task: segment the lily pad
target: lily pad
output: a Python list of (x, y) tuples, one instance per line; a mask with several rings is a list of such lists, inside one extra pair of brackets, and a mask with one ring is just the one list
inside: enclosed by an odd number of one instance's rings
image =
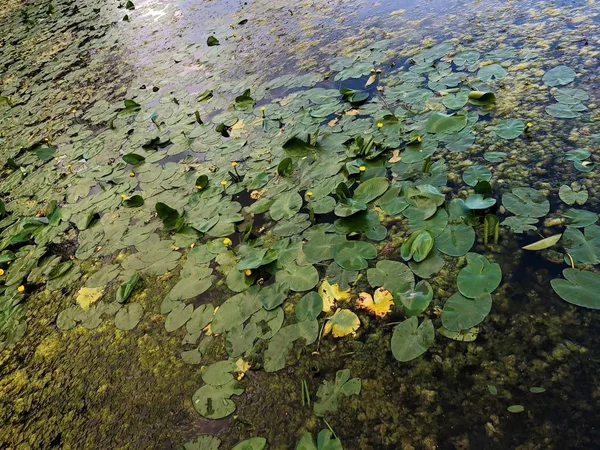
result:
[(592, 309), (600, 309), (600, 297), (598, 293), (600, 289), (600, 275), (590, 271), (568, 268), (563, 270), (564, 279), (559, 278), (551, 280), (552, 289), (564, 300), (574, 305)]
[(344, 269), (352, 271), (365, 269), (369, 266), (367, 260), (374, 259), (377, 255), (377, 249), (372, 244), (361, 241), (348, 241), (337, 245), (334, 248), (334, 259), (337, 264)]
[(543, 75), (542, 80), (545, 84), (552, 87), (556, 86), (560, 86), (568, 84), (574, 80), (576, 75), (575, 71), (569, 67), (565, 65), (560, 65), (549, 70)]
[(394, 327), (393, 334), (391, 340), (391, 347), (392, 353), (395, 359), (402, 362), (408, 362), (418, 357), (428, 350), (430, 346), (434, 344), (434, 328), (431, 320), (426, 319), (419, 325), (418, 317), (411, 317)]
[(137, 303), (130, 303), (123, 306), (117, 313), (115, 317), (115, 326), (119, 329), (126, 331), (130, 330), (136, 327), (140, 320), (143, 315), (143, 309), (141, 305)]
[(322, 417), (329, 413), (336, 412), (342, 397), (347, 397), (353, 395), (359, 395), (361, 390), (361, 380), (358, 378), (351, 378), (350, 370), (345, 369), (337, 371), (334, 383), (326, 380), (325, 380), (318, 390), (317, 395), (318, 398), (313, 407), (314, 412), (318, 417)]
[(492, 299), (490, 294), (486, 292), (471, 298), (467, 298), (460, 293), (456, 293), (447, 300), (442, 311), (441, 317), (443, 326), (451, 331), (462, 331), (467, 330), (482, 322), (487, 316), (491, 310), (492, 303)]
[(337, 309), (333, 316), (329, 317), (323, 329), (323, 336), (327, 335), (331, 333), (333, 337), (344, 337), (348, 335), (354, 334), (356, 330), (360, 327), (360, 321), (357, 315), (353, 312), (347, 309)]
[(521, 135), (525, 129), (525, 124), (523, 121), (516, 119), (507, 119), (502, 121), (494, 127), (495, 134), (499, 137), (505, 139), (514, 139)]
[(484, 256), (474, 253), (467, 253), (467, 266), (460, 270), (457, 280), (457, 285), (459, 290), (464, 297), (474, 298), (484, 293), (492, 293), (500, 284), (502, 277), (502, 272), (500, 266), (495, 263), (490, 263)]

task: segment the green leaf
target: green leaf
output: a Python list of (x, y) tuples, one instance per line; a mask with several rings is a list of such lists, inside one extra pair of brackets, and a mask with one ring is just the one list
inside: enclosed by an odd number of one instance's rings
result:
[(426, 230), (421, 230), (411, 234), (409, 238), (404, 242), (401, 248), (401, 257), (406, 261), (412, 259), (416, 262), (421, 262), (428, 256), (434, 245), (434, 239), (431, 233)]
[(441, 252), (450, 256), (464, 256), (471, 248), (475, 241), (475, 233), (472, 227), (463, 223), (454, 224), (449, 223), (442, 233), (435, 239), (435, 247)]
[(264, 367), (266, 372), (272, 372), (280, 370), (284, 367), (288, 353), (292, 348), (294, 342), (300, 339), (304, 339), (305, 345), (309, 345), (317, 339), (319, 332), (319, 323), (315, 320), (306, 320), (301, 322), (281, 328), (271, 339), (268, 347), (264, 355)]
[(505, 193), (502, 198), (503, 205), (506, 209), (514, 214), (529, 217), (541, 217), (547, 215), (550, 209), (549, 201), (537, 190), (530, 188), (514, 188), (511, 193)]
[(542, 393), (546, 392), (546, 389), (542, 387), (530, 387), (529, 390), (530, 392), (535, 394)]
[(155, 204), (155, 208), (157, 215), (161, 220), (163, 222), (164, 228), (167, 231), (175, 230), (176, 231), (180, 229), (183, 225), (183, 219), (178, 212), (164, 203), (160, 202)]
[(232, 372), (236, 370), (236, 364), (232, 361), (219, 361), (208, 366), (202, 374), (202, 380), (207, 384), (213, 386), (221, 386), (229, 383), (234, 380)]
[(367, 271), (367, 276), (369, 283), (373, 288), (382, 287), (389, 291), (394, 295), (398, 292), (404, 292), (412, 289), (415, 283), (413, 274), (409, 268), (404, 264), (398, 261), (386, 260), (381, 260), (377, 262), (375, 269), (370, 267)]
[(274, 201), (269, 210), (272, 219), (278, 221), (282, 219), (290, 219), (299, 211), (303, 203), (302, 197), (295, 191), (291, 191), (280, 195)]
[(447, 300), (442, 311), (441, 317), (443, 326), (449, 330), (454, 331), (462, 331), (467, 330), (482, 322), (490, 312), (492, 304), (492, 299), (490, 294), (486, 292), (478, 295), (474, 298), (470, 298), (464, 297), (461, 293), (457, 292)]
[(516, 119), (507, 119), (502, 121), (494, 127), (495, 134), (499, 137), (505, 139), (514, 139), (521, 135), (525, 129), (525, 124), (523, 121)]
[(243, 441), (234, 446), (231, 450), (263, 450), (266, 445), (266, 439), (261, 437), (254, 437)]
[(520, 405), (512, 405), (507, 408), (508, 413), (509, 412), (514, 413), (520, 413), (524, 411), (526, 411), (525, 410), (524, 406)]
[(487, 167), (479, 165), (475, 165), (467, 168), (463, 173), (463, 179), (466, 184), (472, 187), (476, 186), (479, 181), (489, 181), (492, 179), (492, 175), (490, 171)]
[(334, 247), (333, 254), (335, 262), (344, 269), (353, 271), (354, 270), (361, 270), (367, 268), (368, 265), (367, 260), (374, 259), (377, 255), (377, 249), (372, 244), (362, 241), (349, 241), (338, 244)]
[(286, 157), (279, 163), (277, 168), (277, 172), (279, 176), (290, 176), (293, 172), (293, 167), (292, 160), (290, 157)]
[(430, 284), (424, 280), (420, 280), (413, 289), (404, 292), (394, 293), (394, 299), (395, 303), (403, 308), (404, 312), (407, 317), (417, 316), (425, 311), (433, 298), (433, 290)]
[(492, 293), (499, 285), (502, 278), (502, 274), (500, 266), (495, 263), (491, 263), (482, 255), (474, 253), (467, 253), (467, 266), (460, 270), (457, 280), (457, 285), (459, 290), (464, 297), (474, 298), (484, 293)]
[(559, 196), (562, 201), (568, 205), (572, 205), (576, 203), (579, 205), (585, 204), (588, 198), (588, 190), (574, 191), (567, 185), (562, 185), (559, 189)]
[(195, 99), (199, 102), (200, 102), (211, 99), (213, 96), (213, 90), (207, 90), (198, 95), (199, 96)]
[(360, 326), (360, 320), (356, 314), (348, 309), (341, 308), (336, 310), (333, 316), (329, 317), (323, 329), (323, 336), (327, 335), (331, 333), (333, 337), (337, 338), (352, 335)]
[(567, 220), (565, 220), (565, 224), (569, 227), (573, 227), (577, 228), (586, 227), (595, 223), (598, 219), (598, 214), (594, 212), (586, 210), (574, 209), (570, 209), (563, 214), (563, 218)]
[(551, 280), (551, 285), (554, 290), (561, 298), (569, 303), (591, 309), (600, 309), (600, 297), (598, 293), (600, 289), (600, 275), (589, 271), (568, 268), (563, 270), (564, 279), (559, 278)]
[(391, 340), (391, 350), (395, 359), (402, 362), (408, 362), (422, 355), (434, 342), (434, 328), (431, 320), (426, 319), (419, 325), (418, 317), (411, 317), (394, 327), (393, 334)]
[(236, 110), (247, 110), (252, 108), (255, 104), (255, 100), (251, 96), (251, 90), (247, 88), (243, 94), (235, 98), (235, 105), (234, 105)]
[(136, 285), (139, 279), (139, 273), (134, 273), (129, 279), (120, 285), (117, 291), (116, 296), (116, 301), (122, 304), (126, 302)]
[(130, 330), (136, 327), (140, 320), (143, 315), (143, 309), (141, 305), (137, 303), (130, 303), (123, 306), (117, 313), (115, 317), (115, 326), (119, 329), (126, 331)]
[(228, 416), (234, 412), (237, 407), (230, 397), (234, 395), (241, 395), (245, 390), (234, 380), (232, 380), (221, 386), (204, 385), (193, 394), (192, 401), (193, 405), (197, 412), (202, 416), (211, 419), (220, 419)]
[(550, 247), (556, 244), (561, 238), (563, 234), (556, 234), (540, 240), (536, 242), (522, 247), (522, 249), (527, 250), (542, 250)]
[(449, 115), (438, 112), (433, 112), (429, 117), (427, 121), (426, 130), (429, 133), (453, 133), (458, 132), (464, 128), (467, 124), (467, 116), (463, 114), (453, 114)]
[(557, 86), (565, 85), (570, 83), (575, 79), (576, 73), (569, 67), (565, 65), (560, 65), (549, 70), (543, 75), (542, 80), (545, 84), (552, 87)]
[(353, 395), (359, 395), (361, 390), (361, 382), (359, 378), (351, 378), (350, 370), (345, 369), (337, 371), (334, 383), (326, 380), (325, 380), (318, 390), (317, 393), (318, 400), (314, 403), (314, 412), (318, 417), (322, 417), (329, 413), (336, 412), (342, 396), (346, 397)]
[(528, 231), (533, 231), (537, 229), (537, 227), (533, 225), (538, 222), (538, 219), (534, 218), (518, 216), (513, 216), (505, 218), (501, 225), (510, 227), (513, 232), (518, 233), (522, 233)]
[(465, 205), (472, 210), (482, 210), (492, 207), (496, 202), (496, 198), (486, 198), (481, 194), (472, 194), (474, 195), (469, 195), (465, 201)]
[(288, 291), (287, 287), (278, 283), (273, 284), (262, 288), (257, 297), (259, 301), (262, 305), (264, 309), (268, 311), (272, 310), (276, 308), (280, 305), (287, 299)]
[(496, 98), (495, 94), (491, 92), (481, 91), (470, 91), (468, 94), (469, 103), (476, 105), (483, 106), (491, 105), (496, 102)]
[(446, 95), (442, 97), (442, 103), (445, 107), (449, 109), (460, 110), (467, 102), (469, 98), (469, 94), (466, 92), (458, 92), (460, 93)]
[(295, 137), (292, 137), (285, 142), (282, 147), (286, 152), (289, 156), (296, 157), (303, 157), (313, 153), (316, 148), (310, 145), (299, 138)]
[(260, 289), (260, 286), (252, 286), (247, 290), (230, 298), (223, 303), (215, 314), (211, 326), (213, 333), (219, 334), (230, 330), (242, 324), (256, 312), (262, 308), (262, 304), (258, 300), (257, 295)]
[(277, 249), (269, 248), (256, 248), (250, 250), (246, 256), (237, 263), (236, 267), (238, 271), (244, 271), (247, 269), (257, 269), (262, 266), (269, 264), (277, 260), (279, 253)]
[(320, 262), (333, 259), (333, 253), (335, 246), (346, 241), (345, 237), (335, 234), (317, 233), (319, 234), (311, 235), (310, 239), (303, 246), (303, 253), (313, 262)]
[(319, 296), (317, 292), (311, 291), (304, 295), (295, 306), (294, 311), (296, 319), (299, 323), (305, 320), (315, 320), (319, 316), (322, 311), (323, 305), (323, 299)]
[(319, 274), (316, 268), (311, 265), (305, 266), (307, 265), (301, 266), (295, 263), (285, 266), (277, 272), (276, 277), (277, 281), (286, 286), (291, 290), (295, 292), (300, 292), (307, 291), (315, 287), (319, 280)]
[(360, 184), (356, 189), (353, 196), (354, 200), (362, 203), (367, 204), (378, 198), (386, 192), (389, 187), (389, 182), (387, 178), (379, 177), (375, 177), (377, 178), (372, 178)]
[(341, 442), (338, 438), (334, 436), (330, 430), (324, 429), (318, 434), (318, 438), (316, 442), (314, 436), (309, 432), (305, 433), (297, 444), (294, 450), (343, 450)]
[(128, 164), (135, 166), (139, 165), (144, 162), (145, 162), (145, 157), (142, 156), (135, 153), (130, 153), (122, 156), (122, 159)]
[(178, 329), (185, 325), (191, 317), (194, 310), (194, 305), (188, 305), (181, 303), (177, 306), (170, 312), (165, 321), (165, 330), (169, 333)]
[(478, 78), (482, 81), (486, 83), (492, 80), (501, 80), (505, 78), (508, 74), (508, 73), (503, 67), (498, 64), (491, 64), (480, 69), (477, 74)]
[(501, 163), (508, 154), (505, 152), (493, 151), (489, 151), (483, 154), (483, 156), (486, 161), (493, 163)]
[(421, 262), (417, 263), (413, 261), (409, 261), (409, 266), (414, 274), (421, 278), (430, 278), (441, 270), (445, 264), (445, 261), (438, 250), (435, 247), (434, 250), (430, 253), (426, 259)]
[(209, 36), (207, 39), (207, 44), (209, 47), (214, 46), (216, 46), (220, 44), (219, 40), (215, 37), (213, 36)]
[(546, 107), (545, 110), (548, 114), (556, 118), (568, 119), (581, 117), (583, 112), (589, 109), (584, 105), (580, 104), (576, 104), (572, 105), (561, 103), (557, 103)]
[(39, 159), (43, 161), (47, 161), (53, 158), (56, 153), (57, 149), (56, 147), (40, 147), (35, 150), (36, 155)]
[(582, 264), (596, 264), (600, 263), (600, 227), (595, 225), (591, 225), (584, 228), (584, 234), (576, 228), (568, 227), (563, 234), (562, 242), (565, 249), (576, 261)]
[(202, 435), (184, 444), (180, 450), (218, 450), (221, 443), (221, 440), (211, 435)]
[(124, 200), (123, 201), (123, 205), (128, 208), (139, 207), (144, 205), (144, 199), (139, 195), (135, 195), (131, 197)]

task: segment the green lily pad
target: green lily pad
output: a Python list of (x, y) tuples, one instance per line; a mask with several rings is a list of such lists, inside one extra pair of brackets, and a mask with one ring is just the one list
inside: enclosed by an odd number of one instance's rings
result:
[(449, 330), (454, 331), (462, 331), (467, 330), (481, 323), (487, 316), (491, 310), (492, 302), (491, 294), (487, 293), (480, 294), (472, 298), (468, 298), (457, 292), (447, 300), (442, 311), (441, 317), (443, 326)]
[(582, 264), (596, 264), (600, 263), (600, 227), (595, 225), (590, 225), (584, 228), (584, 233), (573, 227), (568, 227), (565, 231), (562, 238), (562, 243), (566, 251), (578, 262)]
[(463, 179), (466, 184), (473, 187), (476, 186), (479, 181), (489, 181), (492, 179), (492, 175), (489, 169), (484, 166), (476, 165), (467, 168), (463, 173)]
[(474, 194), (468, 196), (465, 202), (466, 207), (473, 210), (481, 210), (489, 208), (497, 203), (495, 198), (486, 198), (481, 194)]
[(318, 398), (314, 404), (313, 410), (316, 416), (322, 417), (329, 413), (332, 413), (337, 411), (341, 397), (345, 397), (353, 395), (359, 395), (361, 390), (361, 382), (359, 378), (351, 378), (350, 370), (346, 369), (337, 371), (334, 383), (326, 380), (318, 388), (317, 395)]
[(309, 292), (302, 297), (296, 305), (294, 309), (295, 316), (298, 322), (306, 320), (315, 320), (319, 316), (322, 311), (323, 305), (323, 299), (319, 296), (317, 292), (311, 291), (313, 292)]
[(372, 178), (360, 184), (355, 191), (353, 196), (353, 200), (367, 204), (378, 198), (386, 192), (390, 184), (387, 178), (378, 177)]
[(548, 214), (550, 207), (549, 201), (537, 190), (530, 188), (514, 188), (511, 193), (507, 193), (503, 194), (502, 201), (503, 206), (512, 213), (526, 217), (542, 217)]
[(525, 129), (525, 124), (523, 121), (516, 119), (507, 119), (502, 121), (494, 127), (494, 131), (497, 136), (504, 139), (514, 139), (521, 135)]
[(365, 269), (369, 266), (367, 260), (374, 259), (377, 255), (377, 249), (372, 244), (361, 241), (349, 241), (338, 244), (334, 247), (333, 254), (335, 262), (344, 269), (352, 271)]
[(397, 292), (404, 292), (412, 289), (415, 282), (414, 277), (410, 269), (404, 264), (398, 261), (388, 260), (381, 260), (377, 262), (375, 269), (370, 267), (367, 271), (367, 276), (369, 283), (373, 288), (382, 287), (394, 294)]
[(221, 443), (221, 440), (211, 435), (202, 435), (184, 444), (180, 450), (218, 450)]
[(585, 204), (588, 198), (588, 194), (587, 190), (573, 191), (569, 186), (563, 185), (559, 189), (559, 196), (562, 201), (568, 205), (572, 205), (576, 203), (579, 205)]
[(559, 278), (551, 280), (552, 289), (564, 300), (574, 305), (592, 309), (600, 309), (600, 297), (597, 295), (600, 288), (600, 275), (593, 272), (576, 269), (568, 268), (563, 270), (564, 279)]
[(429, 133), (456, 133), (463, 129), (467, 124), (467, 117), (463, 114), (455, 114), (449, 115), (439, 112), (434, 112), (428, 118), (426, 126), (426, 131)]
[(137, 303), (130, 303), (123, 306), (117, 313), (115, 317), (115, 326), (119, 329), (126, 331), (128, 331), (136, 327), (143, 315), (143, 309), (141, 305)]
[(116, 301), (122, 304), (126, 302), (136, 285), (139, 279), (139, 275), (135, 272), (127, 281), (120, 285), (117, 291), (116, 296)]
[(492, 293), (499, 285), (502, 278), (502, 274), (500, 266), (495, 263), (490, 263), (484, 256), (474, 253), (467, 253), (467, 266), (460, 270), (457, 280), (457, 285), (459, 290), (464, 297), (474, 298), (484, 293)]
[(495, 80), (501, 80), (505, 78), (508, 74), (508, 73), (503, 67), (498, 64), (491, 64), (480, 69), (477, 74), (478, 78), (482, 81), (487, 83), (488, 81)]
[(411, 235), (403, 244), (401, 248), (401, 257), (406, 261), (412, 259), (416, 262), (421, 262), (427, 257), (432, 249), (433, 249), (434, 241), (433, 235), (427, 230), (421, 230), (411, 234)]
[(236, 395), (241, 395), (245, 390), (234, 380), (232, 380), (221, 386), (204, 385), (195, 392), (192, 398), (192, 403), (197, 412), (202, 416), (209, 419), (220, 419), (228, 416), (234, 412), (236, 408), (235, 403), (231, 400), (231, 396)]
[(542, 80), (545, 84), (552, 87), (556, 86), (560, 86), (568, 84), (575, 79), (576, 73), (569, 67), (565, 65), (560, 65), (549, 70), (543, 75)]
[(449, 224), (439, 236), (435, 240), (435, 247), (441, 252), (450, 256), (463, 256), (471, 249), (475, 241), (475, 233), (472, 227), (463, 223), (459, 223), (457, 224)]
[(231, 450), (263, 450), (266, 445), (266, 439), (261, 437), (254, 437), (243, 441), (235, 445)]
[(413, 289), (407, 291), (395, 293), (394, 296), (394, 300), (397, 305), (401, 306), (407, 317), (417, 316), (425, 311), (433, 298), (433, 290), (430, 284), (426, 280), (422, 280), (417, 283)]
[(297, 444), (294, 450), (344, 450), (341, 441), (329, 429), (325, 429), (318, 433), (317, 442), (310, 432), (305, 433)]
[(434, 328), (431, 320), (426, 319), (419, 325), (418, 317), (411, 317), (395, 326), (393, 332), (391, 340), (391, 347), (392, 353), (395, 359), (402, 362), (408, 362), (422, 355), (434, 342)]

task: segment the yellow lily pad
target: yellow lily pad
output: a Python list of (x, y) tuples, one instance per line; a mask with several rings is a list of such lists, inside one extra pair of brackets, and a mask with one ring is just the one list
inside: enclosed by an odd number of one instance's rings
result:
[(360, 293), (357, 302), (357, 308), (366, 310), (368, 313), (377, 317), (384, 317), (391, 311), (391, 307), (394, 303), (392, 294), (387, 290), (381, 287), (374, 292), (374, 298), (369, 293), (365, 292)]
[(98, 301), (102, 296), (104, 292), (103, 287), (98, 287), (92, 288), (83, 287), (79, 291), (77, 295), (76, 302), (81, 308), (86, 309), (91, 305)]
[(335, 314), (329, 318), (324, 327), (323, 332), (323, 337), (331, 333), (335, 337), (343, 337), (349, 335), (354, 335), (356, 330), (360, 327), (360, 321), (357, 315), (353, 312), (347, 309), (340, 309), (335, 312)]
[(345, 301), (350, 299), (350, 287), (346, 290), (340, 290), (339, 285), (336, 283), (332, 285), (327, 280), (323, 280), (318, 290), (319, 294), (323, 300), (323, 312), (330, 312), (336, 301)]

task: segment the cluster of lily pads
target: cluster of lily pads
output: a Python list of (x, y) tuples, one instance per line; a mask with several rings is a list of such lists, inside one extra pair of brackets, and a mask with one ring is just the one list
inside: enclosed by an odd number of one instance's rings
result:
[[(492, 295), (503, 279), (500, 267), (487, 256), (472, 252), (476, 240), (498, 242), (500, 233), (533, 233), (550, 210), (547, 194), (526, 186), (515, 186), (500, 197), (493, 187), (493, 173), (483, 162), (463, 170), (464, 196), (449, 194), (448, 172), (456, 170), (443, 157), (468, 150), (476, 141), (476, 131), (491, 113), (495, 137), (504, 140), (523, 139), (529, 128), (521, 118), (495, 117), (496, 83), (511, 76), (498, 61), (507, 57), (500, 49), (484, 57), (475, 49), (458, 50), (447, 41), (413, 55), (388, 74), (383, 70), (392, 41), (385, 39), (354, 55), (336, 58), (331, 64), (333, 83), (321, 74), (286, 75), (249, 87), (246, 81), (229, 88), (164, 93), (158, 89), (131, 89), (119, 104), (100, 99), (70, 120), (42, 133), (41, 125), (27, 144), (3, 149), (0, 264), (3, 283), (0, 300), (0, 345), (12, 345), (26, 332), (22, 302), (27, 294), (40, 288), (68, 293), (75, 301), (57, 316), (57, 327), (66, 331), (80, 325), (92, 330), (108, 318), (121, 330), (135, 329), (145, 312), (134, 291), (140, 279), (155, 279), (174, 272), (178, 278), (159, 305), (167, 333), (184, 329), (182, 359), (189, 364), (200, 364), (215, 339), (224, 339), (228, 359), (208, 365), (192, 401), (201, 416), (217, 420), (235, 412), (233, 397), (244, 393), (243, 377), (251, 361), (270, 373), (282, 369), (293, 358), (293, 346), (309, 346), (322, 339), (349, 337), (361, 332), (365, 314), (374, 317), (369, 326), (382, 326), (392, 313), (402, 319), (389, 334), (390, 351), (396, 360), (406, 363), (422, 355), (434, 342), (436, 332), (455, 341), (473, 341), (492, 308)], [(600, 264), (598, 214), (573, 208), (561, 215), (564, 234), (542, 239), (525, 250), (543, 250), (561, 241), (569, 269), (550, 283), (559, 296), (571, 304), (599, 309), (600, 275), (574, 266)], [(325, 381), (318, 391), (313, 413), (321, 417), (335, 411), (341, 396), (360, 394), (361, 380), (340, 369), (334, 382)], [(430, 307), (435, 291), (429, 281), (450, 261), (467, 260), (456, 279), (457, 292), (446, 299), (440, 312)], [(579, 89), (557, 88), (547, 113), (560, 118), (580, 117), (588, 94)], [(1, 123), (12, 124), (29, 116), (26, 107), (40, 92), (18, 93), (16, 89), (0, 97)], [(342, 443), (325, 430), (316, 439), (308, 432), (298, 444), (297, 449), (339, 449)], [(572, 70), (562, 66), (548, 70), (541, 80), (550, 87), (565, 86), (576, 78)], [(567, 205), (585, 205), (588, 194), (563, 185), (558, 194)], [(589, 150), (576, 150), (567, 155), (579, 171), (592, 170)], [(183, 446), (187, 449), (219, 448), (219, 439), (204, 436)], [(489, 151), (482, 157), (491, 164), (505, 160), (507, 152)], [(241, 442), (235, 449), (264, 448), (264, 438)], [(221, 43), (212, 35), (207, 43), (213, 52)], [(22, 142), (15, 131), (10, 143)]]

